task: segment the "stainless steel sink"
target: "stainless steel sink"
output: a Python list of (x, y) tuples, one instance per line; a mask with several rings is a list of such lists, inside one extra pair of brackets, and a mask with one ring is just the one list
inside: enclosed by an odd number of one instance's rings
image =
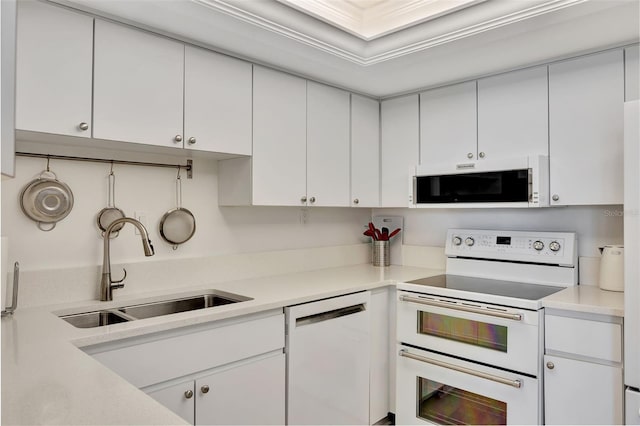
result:
[(211, 290), (194, 296), (178, 298), (149, 303), (131, 305), (123, 307), (78, 314), (61, 316), (61, 318), (78, 328), (90, 328), (120, 323), (138, 319), (143, 319), (171, 314), (220, 306), (251, 300), (251, 298), (217, 290)]
[(250, 298), (216, 291), (192, 297), (178, 299), (131, 306), (120, 308), (120, 311), (135, 318), (142, 319), (170, 314), (219, 306), (250, 300)]
[(116, 311), (110, 310), (108, 311), (98, 311), (73, 315), (63, 316), (61, 318), (78, 328), (91, 328), (115, 324), (129, 321), (130, 320)]

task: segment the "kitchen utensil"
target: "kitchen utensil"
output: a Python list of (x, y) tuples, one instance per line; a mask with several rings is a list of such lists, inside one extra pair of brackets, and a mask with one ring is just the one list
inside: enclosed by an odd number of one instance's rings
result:
[[(22, 191), (20, 197), (20, 202), (21, 208), (24, 214), (37, 223), (38, 228), (44, 231), (50, 231), (55, 228), (57, 222), (63, 219), (71, 212), (74, 201), (73, 194), (69, 186), (58, 180), (56, 175), (49, 168), (49, 161), (47, 161), (47, 168), (38, 177), (27, 184)], [(50, 227), (45, 227), (42, 225), (49, 225)]]
[(391, 235), (390, 233), (388, 237), (389, 240), (400, 232), (400, 230), (402, 229), (399, 228), (395, 229), (392, 233), (391, 231)]
[(624, 291), (624, 247), (619, 245), (608, 245), (601, 248), (602, 254), (600, 266), (599, 287), (604, 290), (621, 292)]
[(174, 250), (176, 250), (180, 244), (187, 242), (194, 235), (196, 228), (196, 223), (194, 215), (187, 209), (182, 207), (182, 188), (180, 174), (180, 169), (178, 169), (178, 174), (176, 180), (176, 199), (177, 207), (168, 211), (162, 216), (159, 227), (161, 237), (170, 244), (172, 244)]
[(390, 240), (389, 239), (389, 229), (386, 227), (382, 227), (381, 229), (381, 233), (382, 237), (381, 240), (386, 241)]
[[(113, 163), (108, 177), (109, 181), (108, 198), (108, 202), (107, 207), (104, 208), (98, 213), (96, 222), (104, 237), (104, 233), (111, 223), (118, 219), (124, 218), (126, 216), (123, 211), (115, 206), (115, 175), (113, 171)], [(124, 222), (115, 226), (112, 231), (113, 231), (109, 238), (114, 238), (118, 236), (119, 232), (123, 227)]]

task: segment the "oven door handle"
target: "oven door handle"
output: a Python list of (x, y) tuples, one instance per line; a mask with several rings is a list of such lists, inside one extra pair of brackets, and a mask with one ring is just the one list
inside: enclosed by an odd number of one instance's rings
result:
[(522, 314), (503, 312), (495, 312), (480, 308), (469, 306), (461, 305), (433, 300), (403, 295), (401, 295), (399, 300), (403, 301), (416, 303), (424, 305), (446, 308), (456, 310), (473, 313), (491, 316), (506, 319), (517, 321), (522, 321)]
[(513, 380), (471, 369), (453, 364), (448, 363), (428, 358), (415, 354), (411, 353), (405, 349), (401, 349), (399, 352), (400, 356), (412, 359), (430, 364), (463, 373), (485, 379), (517, 388), (521, 388), (523, 383), (519, 380)]

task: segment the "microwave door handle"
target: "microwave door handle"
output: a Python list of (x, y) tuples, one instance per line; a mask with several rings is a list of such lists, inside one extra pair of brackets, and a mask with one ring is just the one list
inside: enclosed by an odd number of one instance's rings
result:
[(402, 295), (399, 299), (402, 301), (415, 303), (430, 306), (441, 307), (461, 311), (496, 317), (509, 320), (520, 321), (522, 320), (522, 314), (503, 312), (495, 312), (480, 308), (470, 306), (458, 305), (452, 303), (442, 302), (440, 301)]
[(456, 365), (432, 359), (408, 352), (405, 348), (399, 351), (400, 356), (408, 358), (459, 372), (478, 377), (517, 388), (521, 388), (522, 384), (521, 380), (512, 380), (479, 371)]

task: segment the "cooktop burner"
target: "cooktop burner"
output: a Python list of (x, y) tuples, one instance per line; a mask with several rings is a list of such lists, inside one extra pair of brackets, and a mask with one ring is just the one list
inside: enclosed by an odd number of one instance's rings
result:
[(563, 287), (549, 286), (545, 285), (531, 284), (509, 281), (453, 275), (439, 275), (436, 276), (408, 281), (406, 283), (433, 287), (464, 291), (475, 293), (501, 296), (519, 299), (532, 300), (536, 301), (564, 289)]

